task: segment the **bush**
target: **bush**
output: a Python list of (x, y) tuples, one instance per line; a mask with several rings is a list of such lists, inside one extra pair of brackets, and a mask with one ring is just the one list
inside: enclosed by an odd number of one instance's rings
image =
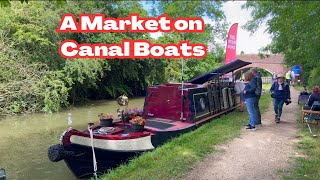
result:
[(0, 114), (25, 113), (30, 112), (43, 111), (50, 112), (59, 110), (62, 105), (68, 105), (68, 82), (70, 82), (69, 78), (66, 78), (64, 74), (60, 71), (50, 71), (47, 65), (42, 63), (29, 63), (26, 59), (28, 58), (29, 54), (25, 52), (16, 50), (10, 47), (5, 36), (0, 34), (0, 46), (3, 47), (0, 51), (0, 60), (1, 64), (0, 69)]
[(308, 79), (308, 83), (310, 86), (314, 86), (318, 85), (319, 87), (320, 83), (320, 77), (319, 79), (320, 75), (320, 67), (318, 67), (320, 66), (316, 67), (310, 71), (310, 74)]

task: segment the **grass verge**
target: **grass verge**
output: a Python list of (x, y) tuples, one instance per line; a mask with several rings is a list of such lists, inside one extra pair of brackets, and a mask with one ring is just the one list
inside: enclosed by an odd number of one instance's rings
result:
[(294, 159), (293, 163), (293, 167), (294, 168), (289, 171), (289, 175), (283, 177), (283, 179), (297, 179), (301, 180), (320, 179), (320, 127), (314, 126), (311, 127), (314, 134), (319, 135), (316, 138), (312, 137), (309, 131), (307, 126), (303, 126), (301, 123), (301, 113), (298, 119), (299, 126), (299, 130), (298, 135), (300, 140), (298, 144), (297, 143), (297, 148), (299, 149), (302, 154), (303, 155), (295, 158)]
[[(203, 159), (208, 154), (214, 151), (214, 145), (220, 144), (237, 137), (240, 135), (240, 131), (247, 122), (248, 117), (246, 112), (241, 112), (235, 111), (203, 125), (194, 131), (184, 134), (177, 138), (171, 140), (162, 146), (151, 152), (147, 152), (140, 156), (131, 160), (128, 164), (124, 164), (101, 177), (100, 179), (155, 179), (173, 179), (181, 176), (185, 173), (189, 171), (193, 164)], [(266, 94), (261, 97), (260, 104), (260, 110), (265, 111), (272, 100), (268, 94), (270, 86), (264, 86), (264, 89), (267, 89)]]

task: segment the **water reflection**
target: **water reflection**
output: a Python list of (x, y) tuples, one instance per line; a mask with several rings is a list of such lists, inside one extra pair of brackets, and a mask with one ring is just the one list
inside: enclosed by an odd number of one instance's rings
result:
[[(86, 123), (91, 122), (98, 123), (98, 114), (101, 112), (107, 112), (116, 114), (116, 111), (119, 107), (115, 101), (97, 101), (88, 103), (88, 104), (70, 108), (57, 113), (47, 114), (42, 113), (8, 117), (0, 117), (0, 168), (6, 168), (7, 179), (34, 179), (49, 180), (53, 179), (68, 180), (76, 179), (71, 173), (63, 161), (56, 163), (51, 163), (47, 157), (47, 150), (50, 145), (57, 143), (61, 134), (68, 126), (67, 121), (68, 113), (72, 113), (72, 127), (80, 129), (86, 128)], [(144, 98), (136, 98), (134, 99), (130, 99), (129, 107), (143, 107)]]

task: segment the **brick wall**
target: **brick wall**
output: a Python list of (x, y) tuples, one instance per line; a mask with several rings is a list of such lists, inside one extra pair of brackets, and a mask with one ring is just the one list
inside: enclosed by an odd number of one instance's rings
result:
[(284, 59), (283, 55), (277, 54), (272, 54), (268, 56), (264, 56), (263, 58), (259, 57), (259, 55), (255, 54), (245, 54), (241, 55), (237, 55), (237, 59), (239, 59), (248, 62), (249, 62), (253, 63), (238, 70), (238, 71), (242, 69), (243, 70), (252, 67), (257, 67), (265, 70), (271, 73), (275, 73), (277, 74), (282, 73), (286, 73), (288, 70), (288, 68), (286, 68), (284, 63)]

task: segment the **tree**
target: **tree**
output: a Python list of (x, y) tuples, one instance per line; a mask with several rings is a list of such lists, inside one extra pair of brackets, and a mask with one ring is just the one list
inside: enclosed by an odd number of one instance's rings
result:
[[(153, 1), (153, 16), (157, 16), (161, 14), (168, 14), (169, 17), (174, 19), (180, 17), (198, 17), (207, 18), (213, 21), (213, 24), (205, 24), (205, 31), (202, 33), (184, 33), (184, 34), (175, 32), (167, 33), (163, 36), (159, 38), (159, 43), (178, 43), (183, 40), (188, 40), (192, 43), (201, 43), (206, 45), (209, 52), (207, 57), (202, 59), (189, 59), (185, 60), (185, 80), (191, 79), (217, 67), (218, 63), (224, 61), (220, 58), (222, 57), (223, 59), (224, 55), (223, 49), (214, 41), (217, 38), (222, 39), (226, 37), (227, 31), (227, 25), (223, 11), (220, 9), (222, 5), (222, 1), (194, 1), (190, 0), (182, 1), (165, 0), (161, 1)], [(180, 82), (181, 80), (181, 64), (179, 60), (169, 60), (166, 69), (165, 73), (167, 81)]]
[(254, 32), (261, 23), (266, 23), (268, 26), (268, 31), (272, 36), (272, 43), (265, 47), (264, 50), (274, 53), (281, 53), (285, 55), (285, 61), (289, 66), (296, 65), (303, 65), (304, 73), (304, 77), (309, 79), (309, 84), (311, 85), (320, 84), (320, 78), (314, 78), (320, 76), (319, 58), (320, 52), (320, 47), (318, 43), (320, 39), (319, 33), (320, 33), (319, 19), (320, 11), (319, 7), (320, 3), (319, 1), (248, 1), (242, 8), (252, 9), (252, 19), (246, 24), (245, 28), (253, 32)]
[[(11, 6), (11, 2), (14, 0), (1, 0), (0, 3), (0, 7), (4, 7)], [(67, 0), (49, 0), (50, 2), (55, 1), (56, 1), (56, 5), (60, 6), (64, 4), (66, 1)], [(30, 1), (28, 0), (18, 0), (22, 3), (27, 3)]]

